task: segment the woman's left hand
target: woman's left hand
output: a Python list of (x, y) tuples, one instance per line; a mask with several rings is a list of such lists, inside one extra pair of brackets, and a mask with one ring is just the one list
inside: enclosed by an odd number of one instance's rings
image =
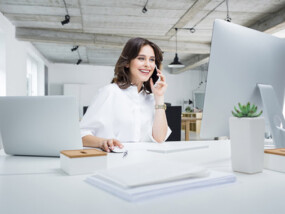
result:
[(154, 85), (152, 77), (150, 80), (150, 84), (152, 92), (153, 93), (155, 97), (160, 97), (164, 96), (165, 90), (166, 92), (167, 85), (165, 79), (165, 77), (159, 69), (157, 69), (157, 74), (159, 78), (160, 76), (160, 80), (158, 80)]

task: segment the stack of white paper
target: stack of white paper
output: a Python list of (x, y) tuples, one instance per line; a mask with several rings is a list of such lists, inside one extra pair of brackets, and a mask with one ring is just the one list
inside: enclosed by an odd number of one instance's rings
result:
[(180, 145), (177, 143), (179, 145), (171, 144), (156, 144), (156, 148), (154, 145), (153, 148), (150, 148), (146, 150), (154, 152), (162, 153), (167, 154), (165, 153), (181, 152), (190, 150), (203, 149), (207, 148), (210, 146), (208, 145), (186, 145), (184, 144)]
[(159, 162), (151, 162), (143, 163), (111, 169), (103, 170), (94, 175), (87, 178), (86, 181), (91, 184), (129, 201), (136, 201), (146, 199), (157, 196), (175, 192), (184, 190), (227, 183), (235, 181), (235, 176), (232, 174), (213, 171), (210, 172), (204, 168), (196, 167), (186, 163), (167, 161)]

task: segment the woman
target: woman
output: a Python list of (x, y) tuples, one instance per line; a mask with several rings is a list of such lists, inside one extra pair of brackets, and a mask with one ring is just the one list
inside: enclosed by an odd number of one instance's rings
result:
[[(168, 126), (165, 111), (164, 96), (167, 86), (164, 76), (160, 70), (155, 67), (160, 67), (163, 58), (162, 53), (158, 46), (148, 40), (141, 38), (133, 38), (127, 42), (115, 66), (115, 74), (112, 83), (100, 89), (89, 107), (80, 124), (83, 145), (89, 147), (98, 147), (108, 152), (116, 146), (123, 148), (121, 141), (128, 142), (150, 141), (159, 142), (164, 142), (171, 132)], [(152, 75), (161, 78), (154, 85)], [(153, 72), (157, 69), (157, 74)]]

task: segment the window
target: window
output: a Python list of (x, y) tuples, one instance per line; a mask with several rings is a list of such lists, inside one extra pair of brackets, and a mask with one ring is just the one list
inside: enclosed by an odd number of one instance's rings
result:
[(38, 78), (38, 63), (33, 57), (29, 56), (27, 58), (27, 95), (30, 96), (37, 96), (38, 94), (38, 87), (37, 82)]

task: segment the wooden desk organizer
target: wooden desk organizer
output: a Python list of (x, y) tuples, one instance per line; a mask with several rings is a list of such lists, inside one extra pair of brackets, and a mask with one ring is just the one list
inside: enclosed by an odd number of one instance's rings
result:
[(93, 173), (97, 170), (101, 169), (105, 169), (107, 165), (107, 153), (105, 152), (100, 151), (96, 149), (85, 149), (81, 150), (64, 150), (60, 152), (60, 163), (61, 169), (70, 175), (84, 174)]

